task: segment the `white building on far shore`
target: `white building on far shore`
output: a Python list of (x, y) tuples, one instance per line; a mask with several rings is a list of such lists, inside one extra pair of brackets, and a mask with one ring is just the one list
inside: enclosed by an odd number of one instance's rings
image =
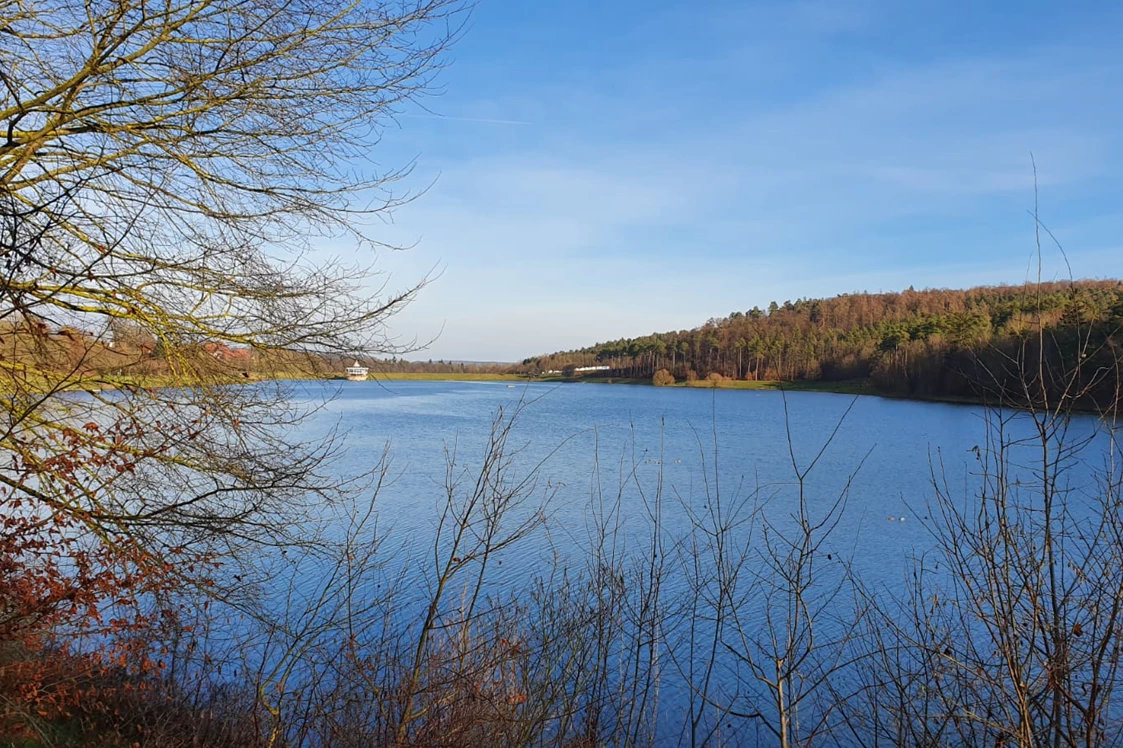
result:
[(357, 360), (354, 361), (352, 366), (346, 368), (345, 371), (346, 376), (349, 381), (365, 381), (368, 376), (369, 370), (367, 367), (361, 366)]

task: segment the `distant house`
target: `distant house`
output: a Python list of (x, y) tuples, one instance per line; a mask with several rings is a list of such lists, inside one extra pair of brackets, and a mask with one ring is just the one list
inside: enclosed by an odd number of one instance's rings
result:
[(232, 348), (224, 343), (211, 341), (203, 344), (203, 350), (208, 353), (217, 360), (229, 363), (248, 363), (251, 359), (252, 354), (250, 349), (241, 347), (237, 348)]
[(607, 365), (576, 366), (575, 364), (568, 364), (559, 371), (555, 370), (551, 370), (545, 373), (548, 374), (559, 373), (566, 377), (572, 377), (590, 372), (608, 371), (612, 368)]
[(369, 371), (368, 367), (361, 366), (357, 360), (352, 363), (353, 365), (345, 369), (346, 378), (350, 381), (364, 381), (367, 379)]

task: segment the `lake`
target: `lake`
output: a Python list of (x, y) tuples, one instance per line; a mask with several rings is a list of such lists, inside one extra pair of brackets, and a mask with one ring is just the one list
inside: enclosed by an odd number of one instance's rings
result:
[[(692, 582), (682, 562), (692, 538), (705, 537), (706, 528), (725, 521), (735, 542), (753, 532), (757, 548), (797, 532), (798, 474), (804, 472), (803, 491), (810, 523), (832, 517), (814, 550), (821, 561), (815, 596), (823, 614), (846, 606), (830, 596), (844, 583), (846, 569), (871, 593), (906, 589), (913, 560), (933, 548), (929, 516), (935, 478), (954, 499), (970, 502), (979, 489), (980, 451), (987, 443), (987, 412), (981, 407), (807, 392), (712, 390), (573, 383), (560, 385), (457, 382), (374, 381), (359, 383), (293, 383), (292, 396), (297, 403), (327, 403), (298, 432), (305, 439), (336, 427), (346, 434), (346, 446), (333, 469), (348, 476), (374, 468), (388, 444), (393, 463), (374, 508), (393, 574), (404, 574), (402, 610), (420, 612), (437, 575), (432, 545), (442, 510), (449, 460), (455, 461), (452, 474), (474, 479), (496, 413), (517, 414), (509, 443), (514, 480), (538, 470), (535, 499), (512, 510), (512, 522), (527, 517), (545, 497), (546, 523), (526, 538), (493, 554), (484, 594), (524, 595), (536, 579), (586, 571), (590, 550), (596, 544), (598, 520), (610, 517), (616, 557), (636, 561), (649, 556), (653, 525), (658, 522), (663, 557), (671, 556), (662, 594), (689, 605), (705, 598), (714, 581)], [(1069, 435), (1092, 440), (1088, 464), (1075, 459), (1062, 481), (1071, 497), (1091, 496), (1096, 489), (1091, 468), (1104, 455), (1101, 423), (1093, 416), (1076, 416)], [(656, 743), (688, 742), (682, 727), (700, 706), (689, 688), (669, 682), (661, 690)], [(728, 599), (743, 626), (754, 627), (777, 613), (777, 600), (755, 595)], [(736, 664), (725, 663), (714, 677), (713, 698), (752, 700)], [(705, 634), (705, 626), (687, 631), (682, 607), (662, 635), (680, 643)], [(1013, 469), (1012, 480), (1032, 483), (1032, 447), (1026, 446), (1025, 463)], [(758, 550), (742, 558), (745, 575), (759, 579), (764, 571)], [(1007, 426), (1013, 439), (1033, 434), (1029, 424), (1016, 416)], [(846, 622), (824, 622), (819, 630), (828, 634)]]
[[(730, 497), (747, 495), (763, 485), (781, 506), (794, 478), (788, 435), (801, 470), (815, 458), (837, 427), (838, 432), (806, 480), (811, 513), (827, 509), (853, 474), (846, 510), (833, 540), (839, 553), (852, 552), (859, 567), (888, 576), (912, 550), (929, 546), (928, 534), (919, 521), (932, 494), (932, 467), (940, 459), (948, 483), (969, 495), (978, 463), (973, 449), (985, 443), (985, 411), (981, 407), (810, 392), (712, 390), (595, 384), (522, 385), (486, 382), (371, 382), (341, 384), (298, 383), (294, 399), (315, 403), (330, 397), (327, 406), (305, 427), (311, 432), (331, 424), (347, 434), (347, 450), (336, 468), (345, 473), (369, 469), (389, 444), (395, 479), (379, 499), (382, 519), (403, 531), (418, 532), (436, 523), (432, 511), (442, 497), (446, 446), (459, 443), (460, 461), (469, 465), (481, 458), (486, 435), (499, 408), (511, 412), (523, 402), (513, 436), (523, 468), (542, 461), (542, 477), (558, 488), (549, 505), (552, 526), (563, 536), (583, 533), (595, 469), (599, 467), (602, 489), (616, 490), (622, 462), (651, 484), (662, 470), (666, 492), (688, 503), (704, 502), (708, 476), (713, 476), (716, 445), (718, 489)], [(637, 510), (633, 491), (623, 492), (623, 517)], [(1078, 416), (1077, 429), (1095, 430), (1098, 419)]]

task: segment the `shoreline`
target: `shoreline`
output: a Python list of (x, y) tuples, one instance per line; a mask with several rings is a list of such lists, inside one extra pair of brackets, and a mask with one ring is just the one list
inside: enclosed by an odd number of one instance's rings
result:
[[(979, 397), (948, 395), (915, 395), (886, 392), (875, 390), (867, 379), (829, 381), (815, 380), (706, 380), (696, 380), (689, 382), (678, 382), (665, 388), (720, 389), (752, 391), (818, 392), (854, 396), (876, 397), (885, 399), (987, 408), (1000, 408), (1023, 411), (1028, 411), (1025, 407), (1012, 404), (997, 405)], [(557, 383), (583, 383), (640, 385), (655, 387), (650, 379), (598, 377), (582, 377), (578, 378), (550, 377), (533, 380)], [(1084, 415), (1103, 416), (1103, 411), (1074, 404), (1068, 407), (1072, 413)]]
[[(878, 391), (874, 389), (868, 379), (857, 379), (833, 381), (809, 380), (701, 380), (679, 381), (664, 388), (719, 389), (758, 392), (818, 392), (841, 395), (878, 397), (886, 399), (981, 407), (997, 407), (981, 398), (949, 395), (912, 395)], [(446, 382), (575, 384), (580, 383), (655, 387), (650, 378), (536, 376), (509, 373), (429, 372), (377, 372), (370, 375), (366, 381), (373, 382), (413, 381)], [(69, 383), (57, 392), (106, 391), (134, 388), (161, 389), (205, 384), (201, 382), (178, 381), (173, 377), (125, 377), (114, 381), (110, 379)], [(346, 382), (345, 376), (291, 372), (271, 376), (253, 372), (246, 378), (233, 377), (204, 383), (210, 385), (257, 384), (270, 381), (303, 381)], [(1095, 409), (1077, 407), (1073, 412), (1090, 415), (1099, 415)], [(1006, 405), (1001, 407), (1024, 409), (1013, 405)]]
[[(680, 389), (718, 389), (752, 391), (821, 392), (831, 394), (880, 397), (888, 399), (963, 405), (986, 406), (982, 399), (955, 396), (924, 396), (895, 394), (877, 391), (864, 379), (832, 381), (806, 380), (789, 381), (779, 380), (734, 380), (730, 379), (715, 381), (702, 379), (691, 381), (681, 381), (666, 387)], [(455, 382), (459, 381), (544, 383), (553, 384), (578, 383), (645, 386), (654, 387), (649, 378), (601, 377), (530, 376), (517, 374), (425, 373), (380, 373), (369, 377), (368, 381), (434, 381)]]
[[(763, 392), (816, 392), (853, 396), (876, 397), (885, 399), (987, 408), (1000, 407), (1021, 410), (1026, 409), (1012, 405), (997, 406), (980, 398), (950, 395), (913, 395), (884, 392), (874, 389), (867, 378), (833, 381), (809, 380), (784, 381), (780, 380), (737, 380), (727, 379), (715, 381), (707, 380), (681, 381), (665, 388), (718, 389)], [(515, 374), (425, 373), (383, 373), (370, 377), (369, 381), (441, 381), (512, 382), (558, 384), (577, 384), (582, 383), (655, 387), (649, 378), (606, 377), (568, 377), (561, 376), (537, 377)], [(1077, 407), (1072, 412), (1087, 415), (1100, 415), (1097, 410)]]

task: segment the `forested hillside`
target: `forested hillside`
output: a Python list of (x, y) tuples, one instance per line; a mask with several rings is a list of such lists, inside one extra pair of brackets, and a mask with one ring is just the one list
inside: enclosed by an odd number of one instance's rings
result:
[[(1123, 318), (1123, 283), (1118, 279), (972, 288), (967, 290), (906, 290), (899, 293), (854, 293), (826, 299), (802, 299), (736, 312), (693, 329), (599, 343), (586, 348), (527, 359), (521, 365), (525, 372), (563, 370), (568, 366), (608, 365), (603, 375), (647, 379), (663, 368), (677, 379), (724, 378), (755, 380), (868, 380), (879, 392), (919, 396), (981, 396), (992, 394), (1024, 399), (1024, 378), (1018, 363), (1034, 355), (1039, 346), (1045, 346), (1050, 364), (1039, 379), (1051, 390), (1078, 388), (1081, 400), (1113, 397), (1115, 380), (1104, 373), (1113, 369)], [(1076, 380), (1067, 383), (1061, 372), (1073, 372)]]

